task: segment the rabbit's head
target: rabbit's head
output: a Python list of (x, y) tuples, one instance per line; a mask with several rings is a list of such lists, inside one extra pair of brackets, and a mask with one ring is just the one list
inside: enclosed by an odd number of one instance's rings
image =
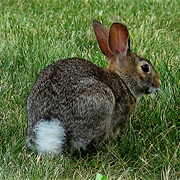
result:
[(112, 24), (109, 31), (104, 28), (102, 24), (95, 20), (94, 19), (93, 24), (94, 31), (100, 48), (102, 52), (107, 58), (109, 62), (108, 69), (120, 75), (120, 76), (129, 88), (132, 94), (138, 99), (144, 94), (148, 94), (156, 92), (160, 87), (160, 79), (154, 68), (149, 60), (142, 58), (137, 55), (130, 50), (130, 38), (129, 33), (125, 25), (116, 22)]

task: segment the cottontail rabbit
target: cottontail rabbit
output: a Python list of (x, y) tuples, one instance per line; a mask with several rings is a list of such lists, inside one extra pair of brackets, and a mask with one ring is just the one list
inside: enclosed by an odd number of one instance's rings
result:
[(160, 86), (160, 78), (149, 61), (137, 55), (130, 50), (130, 39), (128, 30), (124, 25), (116, 22), (112, 24), (109, 31), (104, 28), (98, 21), (94, 20), (93, 26), (99, 46), (103, 54), (107, 57), (109, 64), (108, 68), (104, 69), (93, 64), (89, 61), (77, 58), (71, 58), (58, 61), (50, 65), (43, 70), (38, 77), (31, 90), (27, 100), (28, 128), (27, 144), (30, 148), (40, 154), (46, 154), (51, 153), (55, 155), (62, 154), (65, 152), (74, 152), (80, 149), (86, 150), (92, 144), (97, 147), (119, 129), (122, 129), (134, 110), (140, 97), (144, 94), (148, 94), (156, 92)]

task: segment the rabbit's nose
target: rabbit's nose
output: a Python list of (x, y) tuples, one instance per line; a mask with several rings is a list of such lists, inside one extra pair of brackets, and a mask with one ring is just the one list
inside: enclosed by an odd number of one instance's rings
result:
[(157, 88), (158, 90), (161, 86), (161, 81), (159, 77), (160, 76), (156, 76), (153, 80), (153, 86)]

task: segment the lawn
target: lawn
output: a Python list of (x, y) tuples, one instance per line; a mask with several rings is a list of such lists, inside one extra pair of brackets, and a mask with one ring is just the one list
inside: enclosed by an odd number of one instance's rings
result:
[[(0, 3), (0, 179), (61, 179), (104, 180), (102, 179), (115, 180), (153, 179), (174, 180), (180, 178), (180, 82), (180, 67), (179, 63), (180, 51), (180, 2), (177, 0), (157, 0), (143, 1), (139, 0), (133, 1), (127, 0), (115, 1), (100, 0), (96, 1), (84, 0), (77, 1), (57, 0), (1, 0)], [(88, 59), (99, 66), (106, 67), (107, 65), (106, 59), (99, 50), (92, 27), (92, 19), (96, 19), (108, 27), (115, 21), (122, 22), (127, 25), (131, 35), (131, 49), (138, 54), (150, 60), (159, 73), (161, 78), (162, 86), (157, 96), (149, 95), (142, 98), (133, 116), (127, 124), (121, 139), (113, 139), (106, 145), (95, 155), (79, 159), (71, 157), (59, 157), (55, 159), (51, 157), (40, 157), (32, 153), (26, 148), (25, 141), (27, 124), (26, 109), (26, 98), (34, 81), (43, 68), (55, 61), (69, 57), (77, 57)]]

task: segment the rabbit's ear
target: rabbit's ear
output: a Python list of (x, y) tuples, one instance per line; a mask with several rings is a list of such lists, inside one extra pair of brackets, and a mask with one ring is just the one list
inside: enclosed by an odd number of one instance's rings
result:
[(129, 33), (127, 29), (123, 24), (117, 23), (113, 23), (110, 28), (109, 35), (109, 47), (113, 54), (120, 60), (122, 60), (127, 54), (130, 49), (130, 40)]
[(97, 40), (99, 46), (101, 51), (108, 59), (109, 61), (113, 56), (114, 58), (114, 56), (109, 48), (108, 42), (108, 38), (109, 34), (108, 30), (105, 29), (103, 25), (99, 22), (95, 20), (93, 20), (93, 26), (94, 30)]

